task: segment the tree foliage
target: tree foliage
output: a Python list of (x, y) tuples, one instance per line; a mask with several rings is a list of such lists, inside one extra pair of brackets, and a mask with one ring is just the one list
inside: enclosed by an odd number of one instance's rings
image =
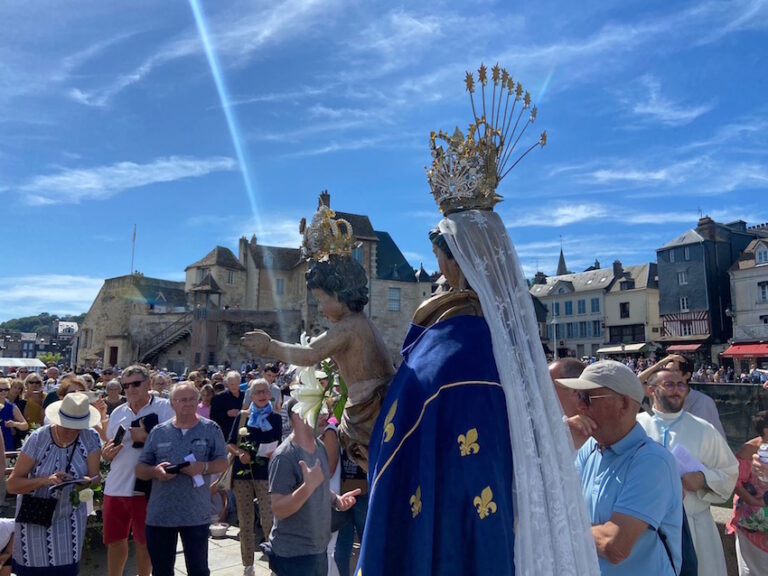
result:
[(57, 353), (49, 352), (38, 353), (38, 359), (47, 365), (47, 364), (52, 363), (58, 364), (62, 361), (63, 357), (62, 353), (56, 352)]
[(82, 323), (86, 314), (84, 313), (77, 315), (53, 315), (44, 312), (35, 316), (30, 316), (13, 319), (0, 323), (0, 330), (20, 332), (35, 332), (39, 334), (52, 334), (53, 322), (57, 317), (60, 321), (68, 321)]

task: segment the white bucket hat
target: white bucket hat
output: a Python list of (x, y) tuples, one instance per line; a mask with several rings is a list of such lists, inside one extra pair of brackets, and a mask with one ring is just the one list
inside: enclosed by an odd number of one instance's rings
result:
[(65, 428), (72, 429), (87, 429), (99, 424), (101, 420), (101, 416), (98, 410), (90, 405), (88, 396), (85, 393), (79, 392), (67, 394), (63, 400), (51, 403), (45, 410), (45, 415), (50, 423), (59, 425)]

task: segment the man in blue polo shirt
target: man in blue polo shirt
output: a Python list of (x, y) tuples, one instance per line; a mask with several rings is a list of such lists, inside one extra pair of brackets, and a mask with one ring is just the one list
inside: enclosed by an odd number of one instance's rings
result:
[(670, 453), (651, 440), (635, 420), (644, 395), (641, 383), (631, 370), (619, 362), (604, 360), (588, 366), (579, 378), (557, 379), (559, 384), (578, 391), (580, 412), (595, 423), (592, 436), (577, 453), (576, 463), (581, 473), (583, 493), (590, 515), (602, 575), (632, 576), (637, 575), (675, 576), (681, 567), (682, 488), (676, 463)]

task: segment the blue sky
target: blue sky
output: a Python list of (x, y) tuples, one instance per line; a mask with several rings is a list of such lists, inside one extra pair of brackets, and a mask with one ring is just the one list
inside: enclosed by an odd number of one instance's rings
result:
[[(654, 0), (577, 3), (477, 1), (392, 4), (342, 0), (200, 1), (234, 130), (230, 129), (190, 3), (182, 1), (6, 0), (0, 6), (0, 199), (6, 227), (0, 246), (0, 319), (41, 312), (68, 313), (86, 311), (105, 278), (129, 273), (133, 224), (137, 224), (135, 267), (148, 276), (181, 280), (185, 266), (203, 256), (217, 243), (235, 249), (238, 236), (255, 234), (265, 244), (298, 246), (298, 220), (313, 213), (319, 191), (329, 189), (335, 209), (369, 215), (376, 230), (388, 230), (414, 266), (436, 267), (425, 232), (440, 219), (425, 178), (430, 130), (465, 128), (472, 118), (463, 80), (465, 71), (500, 62), (529, 90), (540, 110), (534, 131), (548, 130), (548, 146), (532, 154), (502, 182), (499, 208), (529, 276), (538, 269), (553, 274), (562, 238), (569, 267), (579, 271), (593, 262), (635, 264), (655, 259), (655, 248), (695, 225), (700, 210), (723, 222), (742, 217), (751, 224), (768, 221), (768, 37), (768, 1), (663, 2)], [(243, 172), (248, 172), (253, 196), (248, 195)]]

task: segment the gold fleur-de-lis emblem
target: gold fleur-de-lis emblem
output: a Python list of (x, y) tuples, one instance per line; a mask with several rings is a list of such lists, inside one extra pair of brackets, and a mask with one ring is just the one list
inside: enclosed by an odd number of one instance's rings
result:
[(474, 498), (473, 503), (476, 508), (480, 518), (483, 519), (497, 511), (497, 507), (493, 500), (493, 494), (489, 485), (482, 491), (481, 495)]
[(395, 432), (395, 428), (392, 422), (396, 412), (397, 408), (397, 400), (395, 400), (389, 410), (385, 418), (384, 427), (384, 442), (390, 441)]
[(421, 494), (421, 489), (419, 485), (416, 490), (415, 494), (411, 496), (409, 501), (412, 513), (413, 519), (420, 513), (422, 509)]
[(478, 438), (478, 433), (476, 428), (473, 428), (467, 431), (466, 435), (460, 434), (457, 439), (460, 449), (460, 454), (462, 457), (478, 453), (480, 448), (477, 442)]

